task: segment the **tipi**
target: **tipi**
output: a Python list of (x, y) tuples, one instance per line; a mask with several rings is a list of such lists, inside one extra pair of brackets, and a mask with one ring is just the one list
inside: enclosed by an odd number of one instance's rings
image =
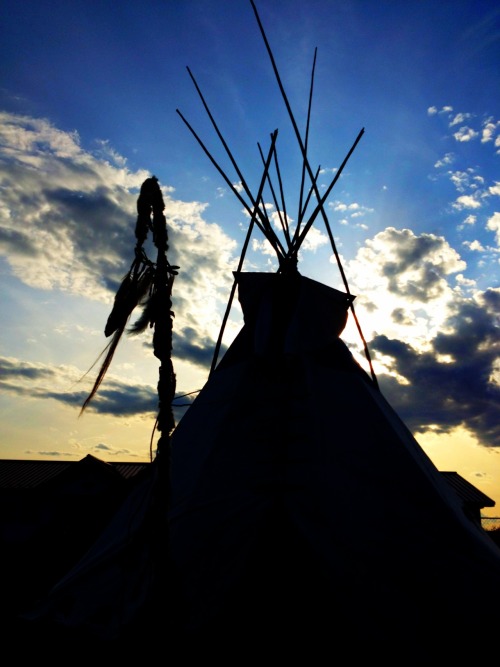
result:
[[(338, 259), (323, 205), (350, 154), (326, 193), (320, 197), (307, 155), (307, 144), (295, 130), (317, 205), (305, 221), (306, 204), (301, 207), (294, 234), (283, 219), (283, 241), (270, 225), (263, 202), (264, 185), (268, 182), (278, 132), (273, 134), (258, 194), (253, 197), (240, 174), (252, 217), (246, 242), (257, 225), (275, 250), (280, 264), (277, 273), (255, 273), (242, 271), (246, 244), (234, 277), (233, 297), (237, 288), (245, 325), (219, 362), (216, 353), (208, 381), (151, 466), (150, 473), (85, 559), (54, 588), (41, 614), (57, 625), (122, 643), (140, 629), (151, 644), (180, 651), (185, 658), (222, 659), (237, 666), (250, 657), (264, 663), (316, 656), (310, 664), (326, 664), (348, 653), (347, 665), (365, 656), (394, 659), (393, 664), (412, 664), (439, 648), (449, 654), (472, 644), (479, 652), (483, 633), (499, 628), (500, 551), (483, 529), (466, 516), (456, 496), (379, 390), (374, 373), (365, 373), (340, 338), (354, 301), (344, 276), (345, 291), (339, 291), (301, 275), (297, 268), (298, 252), (310, 226), (322, 215)], [(252, 4), (292, 121), (297, 129), (253, 1)]]

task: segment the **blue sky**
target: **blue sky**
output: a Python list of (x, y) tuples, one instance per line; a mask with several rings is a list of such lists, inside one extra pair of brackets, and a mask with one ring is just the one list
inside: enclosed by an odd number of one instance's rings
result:
[[(149, 334), (123, 339), (100, 392), (82, 417), (77, 416), (95, 376), (95, 367), (82, 379), (105, 346), (104, 327), (118, 285), (133, 259), (136, 200), (143, 180), (154, 173), (163, 188), (170, 244), (169, 260), (181, 268), (174, 285), (174, 365), (179, 395), (199, 390), (206, 379), (222, 317), (248, 225), (248, 215), (186, 125), (183, 116), (234, 185), (239, 180), (220, 143), (189, 73), (194, 77), (219, 128), (254, 194), (263, 171), (259, 147), (267, 154), (271, 133), (278, 128), (277, 150), (290, 222), (296, 220), (302, 160), (250, 0), (186, 0), (182, 2), (4, 1), (1, 8), (0, 73), (0, 311), (5, 321), (0, 333), (0, 456), (4, 458), (60, 458), (77, 460), (90, 453), (108, 460), (147, 460), (156, 411), (158, 369)], [(308, 153), (313, 170), (320, 167), (319, 186), (324, 193), (361, 129), (365, 132), (328, 198), (326, 210), (382, 391), (441, 470), (456, 470), (498, 502), (489, 514), (496, 517), (500, 506), (500, 361), (499, 338), (500, 286), (500, 84), (500, 9), (493, 1), (413, 1), (404, 2), (263, 0), (255, 2), (300, 131), (305, 131), (313, 58), (317, 48)], [(323, 224), (318, 218), (301, 249), (300, 272), (342, 290), (342, 282)], [(263, 237), (255, 233), (244, 269), (276, 271), (276, 262)], [(342, 337), (363, 364), (359, 337), (351, 321)], [(223, 343), (229, 345), (241, 322), (235, 306)]]

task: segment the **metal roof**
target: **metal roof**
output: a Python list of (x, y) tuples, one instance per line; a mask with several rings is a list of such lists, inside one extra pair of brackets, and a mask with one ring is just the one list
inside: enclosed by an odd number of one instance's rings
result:
[(471, 504), (481, 507), (495, 507), (495, 501), (490, 498), (462, 477), (457, 472), (445, 471), (441, 471), (441, 474), (460, 497), (464, 503)]
[[(0, 489), (25, 489), (34, 488), (54, 478), (71, 467), (82, 461), (62, 461), (3, 459), (0, 463)], [(146, 462), (139, 463), (135, 462), (105, 462), (93, 457), (98, 462), (112, 467), (125, 479), (131, 479), (150, 464)]]
[[(150, 462), (106, 462), (90, 455), (79, 461), (60, 461), (9, 459), (0, 459), (0, 489), (24, 489), (35, 488), (55, 477), (72, 466), (90, 458), (103, 465), (108, 465), (115, 469), (124, 479), (130, 479), (134, 477), (148, 466)], [(479, 508), (495, 506), (495, 502), (476, 487), (463, 478), (457, 472), (441, 471), (442, 475), (461, 499), (464, 504), (471, 504)]]

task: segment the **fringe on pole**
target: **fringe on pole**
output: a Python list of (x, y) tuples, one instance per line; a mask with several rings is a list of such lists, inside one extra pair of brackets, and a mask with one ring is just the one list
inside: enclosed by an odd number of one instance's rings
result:
[[(168, 236), (164, 211), (165, 206), (157, 178), (153, 176), (143, 182), (137, 204), (137, 219), (135, 231), (136, 240), (135, 257), (128, 272), (124, 277), (115, 295), (112, 309), (104, 329), (105, 336), (112, 338), (91, 368), (105, 355), (92, 389), (82, 405), (80, 415), (83, 413), (96, 394), (111, 364), (114, 354), (125, 330), (129, 335), (142, 333), (149, 327), (154, 329), (153, 346), (155, 356), (161, 361), (160, 378), (158, 385), (160, 412), (157, 419), (158, 430), (170, 433), (175, 426), (170, 404), (174, 398), (176, 381), (171, 359), (172, 347), (172, 321), (174, 314), (171, 308), (171, 296), (174, 278), (179, 267), (170, 265), (165, 254), (168, 249)], [(146, 256), (143, 245), (150, 230), (158, 253), (156, 264)], [(132, 313), (138, 306), (142, 307), (142, 313), (130, 328), (126, 328)]]

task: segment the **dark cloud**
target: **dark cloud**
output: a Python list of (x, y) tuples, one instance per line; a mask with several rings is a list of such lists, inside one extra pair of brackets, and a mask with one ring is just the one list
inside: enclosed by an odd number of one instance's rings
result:
[(54, 370), (47, 367), (36, 366), (10, 359), (0, 357), (0, 372), (3, 382), (7, 379), (14, 379), (18, 378), (22, 379), (39, 380), (44, 380), (52, 378), (55, 376)]
[(51, 399), (56, 400), (67, 405), (80, 408), (84, 401), (87, 395), (84, 391), (76, 392), (54, 391), (46, 391), (37, 389), (32, 395), (38, 398)]
[[(474, 433), (483, 445), (500, 447), (500, 386), (491, 381), (495, 362), (498, 358), (499, 330), (492, 315), (477, 302), (464, 302), (454, 315), (446, 321), (443, 332), (438, 334), (431, 343), (431, 350), (423, 353), (417, 351), (405, 342), (390, 339), (381, 335), (375, 337), (369, 345), (375, 354), (379, 353), (393, 358), (394, 370), (410, 384), (401, 384), (394, 378), (383, 374), (379, 379), (383, 393), (412, 431), (422, 431), (431, 426), (438, 427), (443, 431), (462, 425)], [(485, 300), (492, 298), (490, 293)]]
[[(105, 380), (86, 410), (98, 413), (123, 417), (152, 414), (157, 412), (158, 408), (158, 395), (155, 387), (128, 385), (114, 381)], [(82, 405), (87, 395), (85, 394), (79, 405)]]
[(101, 443), (97, 445), (96, 444), (95, 449), (101, 450), (107, 452), (111, 452), (113, 451), (111, 447), (102, 443)]
[[(201, 336), (200, 333), (191, 327), (185, 327), (180, 330), (173, 329), (172, 336), (172, 357), (174, 365), (176, 360), (186, 361), (207, 371), (210, 369), (217, 341), (207, 336)], [(152, 355), (153, 351), (152, 333), (151, 338), (145, 339), (143, 345)], [(219, 360), (227, 350), (227, 345), (222, 343), (219, 354)], [(135, 312), (130, 321), (132, 324), (135, 320), (136, 316)]]
[(37, 254), (37, 245), (34, 243), (32, 238), (24, 231), (6, 228), (0, 226), (0, 247), (5, 254), (8, 255), (14, 251), (18, 254), (23, 255), (26, 257), (35, 257)]
[[(137, 216), (137, 198), (141, 184), (149, 174), (142, 170), (132, 174), (124, 165), (118, 167), (82, 149), (77, 136), (59, 131), (45, 121), (8, 114), (0, 125), (3, 142), (0, 152), (0, 170), (6, 215), (0, 221), (0, 252), (18, 279), (33, 289), (58, 290), (98, 301), (107, 301), (111, 309), (114, 297), (135, 256), (135, 227)], [(230, 272), (235, 242), (227, 236), (219, 225), (206, 223), (202, 216), (206, 205), (198, 202), (183, 202), (170, 198), (167, 187), (164, 195), (169, 241), (168, 260), (181, 268), (173, 290), (173, 309), (176, 315), (176, 327), (189, 326), (199, 330), (198, 336), (178, 335), (177, 356), (204, 368), (209, 368), (214, 341), (209, 340), (207, 332), (213, 329), (213, 318), (224, 299), (222, 288), (226, 286), (229, 294)], [(149, 233), (143, 248), (151, 261), (156, 262), (158, 252)], [(214, 307), (207, 308), (207, 298)]]
[[(173, 353), (176, 358), (184, 360), (201, 367), (205, 370), (209, 369), (211, 365), (215, 349), (215, 341), (208, 337), (202, 338), (194, 328), (186, 327), (179, 332), (174, 331), (173, 336)], [(222, 345), (219, 356), (219, 360), (227, 349), (227, 345)]]
[(404, 308), (397, 308), (392, 311), (391, 316), (392, 319), (395, 323), (403, 325), (413, 325), (413, 320), (407, 316), (407, 314)]
[[(0, 387), (4, 392), (27, 398), (46, 399), (52, 399), (79, 410), (87, 397), (89, 392), (82, 389), (77, 391), (56, 389), (57, 385), (64, 384), (69, 384), (70, 380), (55, 368), (44, 366), (36, 367), (21, 361), (0, 358), (0, 372), (1, 376)], [(90, 404), (88, 410), (103, 414), (119, 416), (127, 416), (156, 413), (158, 407), (158, 398), (156, 386), (134, 386), (106, 377), (98, 392)], [(53, 384), (53, 389), (46, 387)]]
[(483, 300), (487, 308), (496, 314), (496, 319), (497, 323), (500, 322), (500, 289), (495, 289), (491, 288), (486, 290), (483, 294)]
[(389, 241), (393, 240), (398, 250), (398, 259), (394, 262), (389, 262), (385, 265), (384, 272), (386, 276), (398, 275), (421, 265), (421, 264), (435, 248), (442, 245), (442, 240), (432, 235), (428, 235), (424, 234), (419, 236), (414, 235), (410, 230), (397, 230), (392, 227), (385, 231)]
[(55, 458), (72, 458), (76, 456), (73, 452), (52, 451), (42, 450), (25, 450), (24, 454), (31, 455), (35, 455), (42, 458), (48, 457)]
[[(116, 265), (116, 259), (129, 260), (135, 243), (135, 216), (131, 214), (134, 210), (134, 201), (130, 196), (123, 197), (130, 206), (123, 208), (124, 201), (116, 201), (117, 187), (111, 188), (100, 186), (89, 192), (81, 192), (77, 190), (66, 188), (45, 191), (45, 198), (52, 204), (59, 223), (65, 226), (71, 233), (71, 238), (76, 245), (78, 252), (90, 265), (96, 264), (95, 268), (104, 275), (109, 274), (110, 265)], [(101, 266), (104, 258), (106, 265)]]
[(464, 269), (465, 265), (456, 252), (443, 237), (430, 234), (415, 235), (412, 230), (389, 227), (366, 242), (366, 246), (359, 253), (356, 262), (360, 263), (359, 272), (369, 262), (377, 274), (385, 278), (387, 291), (414, 302), (425, 304), (442, 296), (448, 289), (447, 276)]

